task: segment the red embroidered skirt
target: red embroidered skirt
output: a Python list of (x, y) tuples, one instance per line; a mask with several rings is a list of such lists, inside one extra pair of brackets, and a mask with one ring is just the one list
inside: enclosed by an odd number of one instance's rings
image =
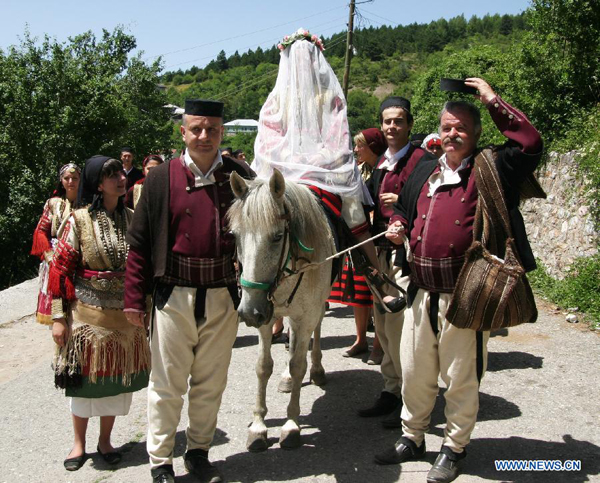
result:
[[(341, 276), (334, 284), (327, 301), (333, 303), (338, 303), (351, 306), (362, 307), (373, 307), (373, 297), (365, 281), (364, 277), (356, 274), (353, 269), (349, 266), (348, 259), (346, 258)], [(354, 289), (354, 294), (344, 294), (348, 283), (352, 283), (351, 279), (353, 279)]]

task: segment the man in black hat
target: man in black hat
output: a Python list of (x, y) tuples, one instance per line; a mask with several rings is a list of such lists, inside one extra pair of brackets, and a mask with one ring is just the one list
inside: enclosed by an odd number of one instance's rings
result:
[(152, 368), (148, 390), (148, 412), (149, 424), (147, 445), (154, 482), (173, 482), (174, 478), (172, 459), (176, 433), (185, 392), (189, 399), (189, 419), (185, 468), (203, 481), (221, 482), (220, 472), (208, 461), (208, 451), (216, 429), (217, 417), (238, 325), (237, 312), (238, 295), (234, 265), (235, 240), (226, 227), (226, 213), (234, 197), (229, 182), (229, 175), (234, 171), (248, 179), (254, 174), (246, 164), (221, 155), (219, 148), (223, 134), (223, 103), (201, 100), (187, 100), (181, 130), (186, 149), (182, 156), (155, 168), (148, 175), (127, 236), (130, 247), (126, 273), (125, 310), (132, 325), (143, 325), (146, 314), (146, 294), (153, 293), (154, 313), (151, 334)]
[[(386, 137), (388, 148), (379, 160), (369, 181), (368, 186), (375, 204), (373, 222), (373, 235), (386, 231), (389, 219), (393, 212), (392, 206), (396, 201), (403, 185), (415, 164), (427, 153), (409, 142), (413, 121), (410, 102), (406, 98), (393, 96), (386, 99), (380, 104), (380, 115), (381, 129)], [(384, 387), (379, 397), (372, 406), (358, 411), (360, 417), (389, 416), (381, 422), (385, 428), (401, 427), (400, 413), (402, 406), (401, 390), (402, 380), (400, 361), (400, 342), (403, 320), (403, 312), (381, 314), (375, 309), (374, 314), (375, 331), (382, 346), (381, 371), (384, 381)], [(389, 241), (384, 238), (375, 239), (380, 270), (394, 280), (394, 270), (393, 263), (395, 251)], [(398, 290), (388, 285), (385, 294), (395, 297), (399, 295)], [(405, 285), (405, 280), (395, 280), (400, 286)]]
[(126, 189), (128, 190), (138, 181), (144, 177), (142, 171), (134, 166), (133, 163), (135, 156), (132, 147), (123, 147), (121, 149), (120, 158), (127, 177), (127, 182)]

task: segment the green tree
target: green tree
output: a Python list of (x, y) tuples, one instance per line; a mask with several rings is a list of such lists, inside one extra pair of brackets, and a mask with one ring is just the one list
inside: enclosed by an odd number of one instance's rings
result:
[(380, 125), (378, 118), (379, 100), (374, 96), (361, 90), (351, 90), (348, 95), (348, 119), (351, 135), (353, 136), (362, 130), (373, 127), (379, 127)]
[(532, 30), (525, 35), (515, 79), (530, 115), (539, 123), (539, 127), (553, 138), (559, 137), (574, 117), (587, 115), (578, 111), (593, 109), (600, 101), (600, 9), (596, 0), (534, 0), (532, 9), (528, 11), (528, 20)]
[(140, 56), (129, 58), (129, 54), (136, 46), (135, 39), (118, 28), (112, 33), (104, 31), (99, 40), (90, 32), (75, 37), (63, 44), (46, 36), (40, 44), (26, 32), (21, 44), (0, 52), (0, 200), (0, 264), (3, 268), (0, 278), (0, 288), (20, 281), (31, 275), (36, 262), (28, 255), (32, 233), (43, 206), (57, 180), (58, 167), (68, 162), (76, 162), (81, 165), (86, 158), (99, 153), (117, 156), (120, 145), (130, 145), (139, 153), (168, 151), (171, 131), (169, 113), (162, 106), (167, 103), (165, 94), (157, 89), (160, 61), (147, 66)]
[(500, 30), (499, 29), (500, 34), (505, 35), (509, 35), (512, 33), (513, 27), (513, 23), (512, 16), (508, 15), (503, 15), (501, 19)]
[[(514, 99), (511, 78), (512, 61), (510, 55), (502, 52), (496, 48), (488, 46), (480, 46), (464, 51), (453, 52), (448, 51), (438, 55), (434, 64), (425, 74), (421, 75), (416, 83), (414, 95), (411, 100), (413, 113), (415, 117), (413, 132), (433, 132), (437, 130), (439, 113), (445, 101), (461, 99), (472, 101), (481, 108), (481, 104), (470, 95), (444, 92), (439, 89), (440, 77), (463, 78), (475, 76), (485, 78), (495, 90), (510, 102), (514, 102), (520, 107), (518, 100)], [(499, 132), (485, 109), (481, 109), (482, 115), (483, 134), (480, 142), (482, 145), (492, 143), (502, 143), (505, 139)]]
[(225, 52), (223, 50), (219, 52), (219, 53), (216, 60), (217, 68), (218, 71), (223, 71), (227, 70), (229, 66), (228, 63)]
[(257, 134), (256, 132), (253, 133), (240, 133), (230, 136), (225, 136), (222, 142), (222, 148), (231, 146), (235, 150), (241, 149), (245, 153), (247, 162), (250, 163), (254, 160), (254, 144)]

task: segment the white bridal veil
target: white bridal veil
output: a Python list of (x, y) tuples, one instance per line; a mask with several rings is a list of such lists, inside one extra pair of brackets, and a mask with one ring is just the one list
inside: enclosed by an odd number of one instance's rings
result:
[(268, 97), (260, 112), (257, 138), (255, 142), (255, 157), (252, 167), (260, 178), (269, 178), (275, 168), (281, 171), (286, 180), (311, 184), (344, 197), (358, 198), (362, 203), (369, 204), (370, 200), (352, 153), (351, 140), (347, 118), (347, 106), (342, 89), (333, 71), (318, 46), (308, 40), (298, 40), (282, 51), (276, 85)]

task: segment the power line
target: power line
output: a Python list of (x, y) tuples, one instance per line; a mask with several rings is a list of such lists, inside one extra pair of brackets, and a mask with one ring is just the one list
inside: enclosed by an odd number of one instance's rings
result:
[(386, 24), (379, 22), (381, 25), (388, 25), (397, 26), (401, 26), (401, 24), (395, 22), (391, 22), (390, 20), (385, 18), (378, 15), (373, 12), (367, 11), (369, 10), (362, 9), (362, 10), (370, 15), (377, 17), (383, 20), (385, 20)]
[(235, 36), (198, 45), (156, 55), (144, 57), (144, 60), (170, 55), (187, 51), (232, 40), (263, 32), (301, 21), (306, 19), (315, 17), (341, 8), (345, 8), (346, 5), (339, 6), (311, 15), (281, 24), (269, 27), (255, 31)]
[[(230, 55), (241, 50), (242, 50), (260, 47), (268, 43), (269, 44), (275, 43), (281, 39), (278, 37), (273, 39), (273, 38), (263, 41), (258, 44), (253, 44), (242, 49), (238, 48), (233, 51), (226, 52), (226, 55)], [(171, 64), (165, 67), (164, 70), (172, 69), (173, 67), (177, 67), (181, 65), (211, 58), (215, 58), (213, 54), (210, 55), (181, 62), (175, 64)], [(341, 17), (315, 26), (312, 28), (316, 28), (321, 26), (330, 24), (333, 22), (337, 22), (344, 19), (346, 17)], [(338, 26), (336, 26), (325, 29), (322, 31), (327, 31)]]
[(387, 25), (382, 23), (382, 22), (375, 20), (372, 19), (363, 15), (362, 18), (363, 19), (369, 22), (371, 25), (376, 26), (385, 26)]

